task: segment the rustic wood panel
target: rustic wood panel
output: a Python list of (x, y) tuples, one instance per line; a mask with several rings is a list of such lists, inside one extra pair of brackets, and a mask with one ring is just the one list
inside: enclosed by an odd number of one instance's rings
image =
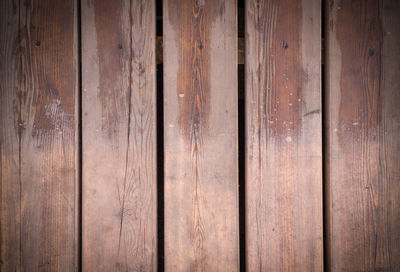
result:
[[(156, 59), (157, 64), (162, 64), (163, 62), (163, 37), (161, 36), (157, 36), (157, 41), (156, 39), (157, 44)], [(244, 53), (245, 55), (244, 48), (244, 38), (242, 37), (238, 37), (238, 64), (244, 64)]]
[(246, 266), (248, 271), (323, 271), (322, 191), (321, 90), (321, 26), (320, 1), (296, 1), (248, 0), (246, 4), (246, 65), (245, 69), (246, 107), (246, 156)]
[(400, 109), (398, 105), (400, 98), (400, 28), (400, 3), (394, 0), (372, 1), (335, 1), (328, 2), (327, 35), (328, 42), (327, 59), (327, 147), (327, 205), (328, 219), (327, 223), (328, 267), (331, 271), (400, 271), (400, 266), (400, 142), (399, 138), (400, 128)]
[(1, 1), (0, 8), (0, 116), (1, 128), (0, 132), (1, 214), (1, 271), (73, 271), (77, 269), (77, 237), (77, 220), (78, 174), (77, 157), (78, 145), (77, 139), (77, 47), (76, 2), (72, 0), (62, 1), (44, 1)]
[(164, 4), (164, 100), (165, 162), (165, 271), (239, 271), (238, 211), (237, 108), (237, 32), (236, 1), (211, 0), (205, 1), (166, 0)]
[(156, 165), (156, 86), (155, 76), (156, 72), (155, 59), (155, 1), (139, 0), (116, 0), (82, 1), (82, 35), (83, 133), (83, 271), (157, 271), (157, 199), (156, 184), (157, 180)]

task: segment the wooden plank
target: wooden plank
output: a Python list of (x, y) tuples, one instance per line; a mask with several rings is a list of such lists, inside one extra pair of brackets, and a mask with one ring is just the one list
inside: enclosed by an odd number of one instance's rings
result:
[(315, 0), (309, 1), (265, 1), (248, 0), (246, 4), (246, 64), (245, 71), (246, 105), (246, 156), (246, 258), (248, 271), (323, 271), (322, 187), (321, 94), (321, 42), (320, 1)]
[(164, 101), (165, 185), (165, 271), (239, 271), (238, 211), (237, 102), (237, 32), (236, 1), (213, 0), (205, 1), (166, 0), (164, 4)]
[(331, 271), (400, 271), (400, 265), (400, 145), (400, 110), (398, 104), (400, 100), (400, 20), (398, 15), (400, 11), (400, 3), (394, 0), (372, 1), (341, 1), (335, 0), (329, 2), (328, 8), (327, 33), (328, 46), (327, 55), (327, 120), (328, 124), (326, 149), (328, 153), (327, 170), (327, 201), (328, 219), (327, 223), (328, 267)]
[[(157, 42), (156, 60), (157, 64), (162, 64), (163, 62), (163, 37), (161, 36), (157, 36), (157, 38), (156, 42)], [(244, 53), (245, 55), (244, 48), (244, 38), (242, 37), (238, 37), (238, 64), (244, 64)]]
[(0, 93), (1, 128), (0, 132), (1, 210), (1, 271), (73, 271), (77, 269), (77, 244), (78, 178), (77, 99), (77, 47), (76, 2), (72, 0), (62, 1), (42, 1), (23, 2), (13, 1), (1, 1), (0, 8)]
[(97, 1), (82, 1), (82, 8), (83, 134), (83, 271), (157, 271), (157, 198), (156, 185), (157, 180), (156, 159), (156, 93), (155, 76), (156, 72), (155, 59), (155, 1), (139, 0), (122, 0), (114, 1), (101, 0)]

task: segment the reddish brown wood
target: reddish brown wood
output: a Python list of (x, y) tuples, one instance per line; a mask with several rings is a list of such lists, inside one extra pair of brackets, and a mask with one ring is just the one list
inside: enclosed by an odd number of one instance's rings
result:
[(165, 271), (239, 271), (238, 208), (237, 121), (237, 22), (235, 1), (207, 0), (188, 1), (182, 0), (166, 0), (164, 4), (164, 95), (165, 167)]
[(156, 141), (155, 34), (155, 1), (139, 0), (116, 0), (82, 1), (82, 46), (83, 122), (82, 126), (83, 142), (83, 263), (83, 271), (157, 271), (157, 232), (156, 211), (157, 207), (156, 186), (157, 177), (156, 162)]
[(400, 271), (400, 166), (400, 141), (398, 136), (400, 132), (400, 112), (398, 104), (400, 100), (400, 18), (400, 3), (394, 0), (374, 1), (328, 1), (327, 38), (328, 42), (327, 59), (327, 147), (327, 218), (328, 268), (332, 271)]
[(73, 271), (77, 269), (78, 243), (77, 226), (78, 197), (77, 114), (77, 38), (76, 1), (45, 1), (1, 1), (0, 8), (0, 117), (1, 127), (0, 134), (1, 212), (1, 256), (0, 271)]
[(321, 45), (320, 2), (316, 0), (308, 1), (299, 1), (247, 0), (246, 5), (246, 65), (245, 69), (246, 99), (246, 253), (247, 271), (323, 271), (322, 188), (321, 93)]
[[(162, 64), (163, 62), (163, 37), (161, 36), (157, 36), (156, 56), (156, 60), (157, 64)], [(244, 64), (244, 38), (242, 37), (238, 37), (238, 64)]]

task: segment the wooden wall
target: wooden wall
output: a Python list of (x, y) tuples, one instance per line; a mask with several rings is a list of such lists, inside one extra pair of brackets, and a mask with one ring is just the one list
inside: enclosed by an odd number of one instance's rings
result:
[(395, 0), (344, 1), (340, 0), (238, 0), (87, 0), (32, 0), (21, 1), (5, 0), (0, 2), (0, 195), (0, 271), (11, 271), (400, 271), (400, 77), (400, 2)]

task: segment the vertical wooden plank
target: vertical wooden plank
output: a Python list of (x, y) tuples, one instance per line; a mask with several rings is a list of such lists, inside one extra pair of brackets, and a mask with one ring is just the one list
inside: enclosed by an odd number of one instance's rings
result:
[(76, 2), (72, 0), (64, 1), (44, 1), (1, 1), (0, 8), (0, 60), (0, 105), (1, 117), (0, 147), (1, 165), (1, 271), (77, 271), (77, 195), (78, 191), (77, 138), (77, 47)]
[(101, 0), (97, 1), (82, 1), (82, 8), (83, 134), (83, 271), (157, 271), (157, 227), (156, 211), (157, 207), (156, 186), (156, 136), (155, 39), (155, 1), (139, 0), (124, 0), (114, 1)]
[(246, 4), (246, 65), (245, 69), (246, 109), (246, 246), (247, 271), (323, 271), (322, 189), (321, 94), (321, 42), (320, 1), (298, 1), (248, 0)]
[(165, 271), (235, 271), (239, 270), (238, 209), (237, 112), (237, 32), (236, 1), (212, 0), (187, 1), (183, 0), (166, 0), (164, 4), (164, 93), (165, 167)]
[(400, 3), (394, 0), (370, 1), (342, 1), (335, 0), (327, 2), (328, 11), (327, 32), (328, 36), (327, 65), (327, 105), (328, 139), (326, 148), (328, 152), (327, 171), (327, 197), (328, 220), (327, 229), (329, 270), (334, 271), (400, 271), (400, 265), (400, 145), (400, 110), (398, 104), (400, 100), (400, 18)]

